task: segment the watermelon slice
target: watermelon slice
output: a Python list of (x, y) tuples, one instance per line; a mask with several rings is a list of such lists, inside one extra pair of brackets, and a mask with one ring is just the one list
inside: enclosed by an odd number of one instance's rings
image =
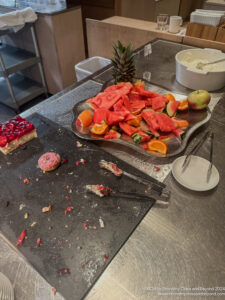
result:
[(113, 105), (113, 110), (116, 111), (123, 111), (129, 113), (129, 112), (125, 106), (123, 104), (123, 100), (121, 99)]
[(151, 126), (151, 132), (153, 128), (153, 131), (157, 130), (155, 131), (159, 130), (159, 126), (158, 122), (156, 118), (156, 113), (150, 109), (147, 109), (142, 111), (142, 116), (148, 125), (150, 128)]
[(119, 83), (118, 86), (121, 87), (120, 90), (122, 93), (126, 95), (130, 93), (130, 92), (133, 88), (133, 85), (129, 82), (125, 82), (123, 83)]
[(136, 134), (135, 132), (132, 136), (133, 141), (137, 144), (146, 142), (150, 140), (151, 139), (149, 135), (148, 135), (144, 132), (140, 130), (138, 130)]
[(121, 95), (119, 93), (115, 92), (109, 92), (111, 93), (104, 92), (99, 94), (95, 97), (88, 100), (87, 102), (92, 105), (97, 106), (95, 107), (100, 108), (111, 109), (116, 102), (121, 98)]
[(161, 135), (159, 138), (159, 140), (164, 141), (162, 142), (167, 142), (171, 140), (173, 138), (175, 137), (173, 137), (168, 135), (164, 136)]
[(92, 103), (92, 100), (95, 98), (91, 98), (86, 101), (91, 109), (95, 110), (99, 108), (98, 107), (96, 104)]
[(120, 84), (110, 86), (105, 89), (104, 92), (108, 93), (115, 92), (115, 91), (122, 94), (127, 95), (132, 90), (133, 86), (130, 82), (126, 82), (122, 83), (118, 83)]
[(111, 129), (111, 130), (106, 133), (104, 137), (104, 139), (119, 139), (121, 135), (121, 134), (116, 131)]
[(166, 108), (167, 112), (167, 113), (170, 117), (174, 116), (176, 112), (179, 105), (180, 105), (180, 101), (179, 101), (173, 100), (175, 101), (169, 101)]
[(93, 122), (97, 124), (101, 124), (103, 120), (104, 121), (107, 122), (107, 118), (108, 110), (104, 108), (98, 108), (100, 109), (96, 109), (94, 112), (93, 117)]
[(152, 109), (156, 111), (162, 111), (167, 103), (168, 101), (166, 97), (162, 96), (158, 96), (153, 98), (152, 99)]
[(131, 92), (128, 96), (128, 97), (131, 103), (132, 102), (138, 100), (143, 100), (143, 98), (139, 93)]
[(156, 136), (154, 137), (159, 137), (160, 135), (158, 131), (154, 129), (151, 125), (148, 125), (149, 127), (150, 132), (147, 132), (150, 134)]
[(142, 100), (134, 100), (136, 101), (132, 101), (134, 102), (130, 104), (130, 111), (134, 114), (139, 114), (145, 107), (145, 102)]
[(120, 122), (119, 125), (122, 131), (128, 135), (128, 136), (132, 136), (134, 133), (138, 132), (138, 129), (124, 122)]
[(123, 87), (121, 86), (116, 85), (112, 85), (108, 87), (103, 91), (105, 92), (109, 92), (107, 93), (118, 91)]
[(153, 106), (152, 105), (152, 98), (148, 98), (144, 100), (146, 108), (147, 107)]
[(176, 127), (174, 124), (174, 123), (166, 114), (160, 113), (156, 113), (155, 115), (157, 122), (158, 122), (160, 131), (165, 132), (169, 132), (173, 131)]
[(177, 128), (173, 130), (174, 135), (180, 139), (181, 139), (181, 138), (184, 133), (184, 132), (181, 128)]
[(148, 98), (153, 98), (159, 96), (161, 96), (157, 93), (145, 90), (143, 86), (136, 86), (135, 89), (136, 93), (137, 92), (142, 96), (144, 96)]
[(112, 125), (116, 125), (120, 122), (124, 120), (126, 115), (127, 115), (127, 113), (122, 111), (120, 112), (118, 112), (108, 111), (107, 115), (107, 119), (106, 123), (110, 126)]
[[(135, 115), (131, 113), (127, 114), (127, 115), (125, 119), (125, 121), (131, 121), (135, 119)], [(131, 123), (131, 125), (132, 125), (132, 124)]]
[(131, 104), (129, 98), (126, 96), (122, 98), (124, 106), (125, 106), (127, 110), (131, 111)]

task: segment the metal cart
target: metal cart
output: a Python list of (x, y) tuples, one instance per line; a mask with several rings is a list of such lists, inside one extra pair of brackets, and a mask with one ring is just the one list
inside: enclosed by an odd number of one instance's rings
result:
[[(26, 103), (38, 96), (44, 93), (47, 98), (47, 89), (42, 65), (39, 51), (33, 23), (24, 25), (30, 30), (31, 35), (34, 49), (34, 53), (6, 44), (0, 44), (0, 102), (10, 107), (19, 113), (21, 106)], [(22, 71), (37, 64), (40, 75), (40, 82), (37, 82), (23, 75)], [(0, 37), (4, 35), (12, 35), (17, 34), (9, 30), (2, 30), (0, 33)]]

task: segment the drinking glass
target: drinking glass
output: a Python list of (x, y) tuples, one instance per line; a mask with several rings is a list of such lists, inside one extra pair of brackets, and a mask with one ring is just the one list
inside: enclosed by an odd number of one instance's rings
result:
[(158, 29), (162, 31), (166, 30), (166, 25), (168, 21), (168, 15), (166, 14), (159, 14), (161, 15), (157, 16), (157, 21)]

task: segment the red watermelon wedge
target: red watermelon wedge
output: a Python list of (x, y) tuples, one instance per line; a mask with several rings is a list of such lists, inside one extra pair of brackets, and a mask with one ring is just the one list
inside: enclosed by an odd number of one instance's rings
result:
[(148, 125), (151, 126), (152, 129), (157, 131), (160, 128), (156, 117), (156, 113), (150, 109), (147, 109), (142, 111), (142, 116)]
[(153, 98), (152, 99), (152, 109), (156, 111), (160, 111), (163, 110), (168, 101), (166, 97), (162, 96), (158, 96)]
[(106, 133), (104, 137), (104, 139), (119, 139), (121, 135), (121, 134), (116, 131), (111, 129), (111, 130)]
[(91, 105), (95, 105), (98, 109), (99, 108), (111, 109), (116, 102), (121, 98), (121, 96), (120, 94), (116, 92), (112, 92), (108, 93), (104, 92), (99, 94), (95, 97), (88, 100), (87, 102), (93, 104)]
[(138, 129), (124, 122), (120, 122), (119, 125), (122, 131), (125, 133), (129, 136), (131, 136), (138, 131)]
[(116, 111), (123, 111), (129, 113), (129, 112), (125, 106), (123, 104), (123, 100), (121, 99), (113, 105), (113, 110)]
[(139, 100), (143, 100), (143, 97), (138, 93), (131, 92), (128, 96), (131, 103), (134, 101)]
[(130, 105), (130, 109), (131, 113), (135, 114), (139, 114), (145, 107), (145, 101), (141, 100), (134, 100)]
[(125, 82), (127, 83), (118, 83), (120, 84), (110, 86), (105, 89), (104, 92), (111, 93), (111, 92), (115, 92), (115, 91), (125, 95), (128, 94), (132, 90), (133, 86), (130, 82)]
[(96, 109), (94, 112), (93, 117), (93, 122), (97, 124), (102, 124), (102, 121), (105, 121), (106, 123), (107, 119), (108, 110), (104, 108), (98, 108), (100, 109)]
[(159, 127), (160, 131), (165, 132), (170, 132), (174, 130), (176, 128), (173, 121), (165, 114), (161, 113), (156, 113), (155, 116), (159, 125)]
[(157, 93), (145, 90), (143, 86), (136, 86), (135, 89), (136, 93), (137, 92), (142, 96), (144, 96), (148, 98), (153, 98), (159, 96), (161, 96)]
[(107, 115), (107, 119), (106, 123), (110, 126), (111, 125), (116, 125), (120, 122), (124, 120), (126, 115), (127, 115), (127, 113), (122, 111), (120, 112), (118, 112), (108, 111)]
[(167, 113), (170, 117), (174, 116), (176, 112), (179, 105), (180, 105), (180, 101), (179, 101), (173, 100), (175, 101), (169, 101), (166, 108), (167, 112)]

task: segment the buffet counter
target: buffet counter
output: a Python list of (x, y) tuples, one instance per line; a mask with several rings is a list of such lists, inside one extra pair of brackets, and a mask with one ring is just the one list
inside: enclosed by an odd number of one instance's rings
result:
[[(225, 252), (224, 215), (225, 211), (224, 198), (224, 142), (221, 138), (225, 129), (224, 114), (225, 96), (224, 91), (212, 93), (210, 105), (213, 114), (208, 124), (200, 129), (191, 139), (186, 152), (193, 148), (196, 142), (203, 136), (206, 129), (211, 129), (215, 133), (213, 162), (220, 173), (220, 184), (211, 191), (195, 192), (183, 187), (176, 182), (170, 172), (172, 163), (175, 158), (165, 159), (140, 155), (126, 148), (114, 147), (103, 142), (98, 144), (101, 148), (139, 170), (164, 182), (171, 191), (170, 204), (165, 206), (156, 205), (148, 212), (88, 294), (85, 299), (91, 300), (108, 299), (173, 299), (179, 295), (200, 298), (204, 295), (205, 299), (224, 293), (224, 284)], [(107, 69), (97, 73), (39, 104), (21, 115), (25, 118), (37, 113), (65, 129), (71, 130), (71, 123), (73, 119), (72, 109), (76, 103), (93, 96), (100, 92), (103, 82), (107, 80), (111, 71)], [(184, 90), (179, 84), (174, 82), (175, 74), (175, 62), (171, 60), (175, 53), (190, 46), (159, 40), (151, 43), (154, 56), (152, 69), (157, 73), (154, 78), (160, 78), (165, 84), (164, 88), (152, 83), (149, 89), (163, 94), (169, 91), (186, 94), (190, 93), (188, 89)], [(35, 271), (17, 266), (17, 270), (11, 271), (11, 260), (4, 260), (4, 254), (0, 260), (0, 265), (12, 282), (17, 282), (15, 292), (22, 296), (16, 299), (31, 300), (40, 295), (41, 282)], [(69, 299), (76, 299), (78, 287), (73, 283), (68, 290), (63, 290), (63, 284), (69, 281), (68, 277), (59, 277), (59, 284), (54, 288)], [(93, 275), (99, 268), (88, 264), (83, 269), (83, 279), (93, 286)], [(42, 292), (46, 300), (52, 299), (51, 286), (44, 283)], [(208, 158), (209, 153), (209, 146), (207, 142), (199, 151), (197, 155)], [(24, 287), (18, 283), (29, 275), (36, 284)], [(67, 251), (62, 251), (63, 262), (68, 262), (71, 258), (67, 256)], [(38, 266), (42, 273), (46, 273), (46, 266), (39, 261)], [(46, 280), (55, 274), (50, 271)], [(61, 299), (60, 294), (56, 293), (56, 299)], [(24, 244), (23, 253), (27, 254), (26, 248)], [(157, 172), (153, 169), (155, 165), (159, 168)], [(74, 253), (81, 250), (75, 248)], [(161, 52), (153, 51), (160, 48)], [(21, 276), (15, 276), (19, 271)], [(8, 250), (5, 246), (5, 255)], [(40, 250), (44, 250), (44, 244)], [(72, 269), (70, 274), (74, 274)]]

